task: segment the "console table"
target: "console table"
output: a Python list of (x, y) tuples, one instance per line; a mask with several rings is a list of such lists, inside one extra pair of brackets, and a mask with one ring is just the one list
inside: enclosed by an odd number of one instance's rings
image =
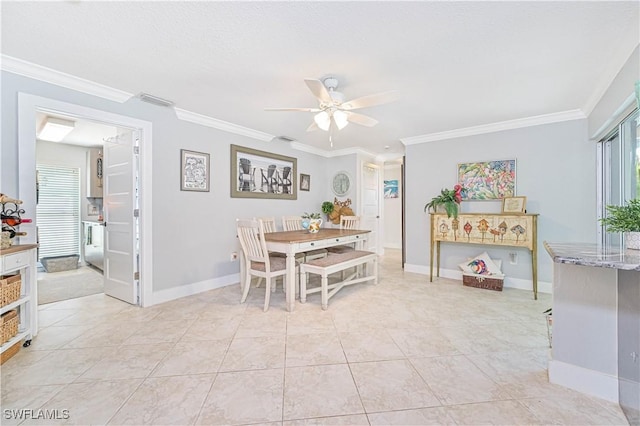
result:
[(538, 214), (503, 214), (481, 213), (467, 213), (459, 214), (457, 218), (449, 218), (446, 213), (430, 213), (431, 222), (430, 227), (431, 232), (430, 255), (430, 281), (433, 281), (434, 252), (436, 255), (437, 268), (436, 273), (439, 278), (440, 262), (440, 242), (475, 244), (498, 246), (521, 247), (526, 248), (531, 252), (532, 260), (532, 276), (534, 299), (537, 300), (537, 220)]

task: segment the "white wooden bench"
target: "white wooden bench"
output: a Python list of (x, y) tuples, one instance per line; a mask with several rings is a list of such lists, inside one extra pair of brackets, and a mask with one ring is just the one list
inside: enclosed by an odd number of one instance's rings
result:
[[(365, 251), (356, 250), (340, 254), (329, 254), (327, 257), (310, 261), (300, 265), (301, 278), (300, 287), (300, 299), (301, 303), (305, 303), (307, 294), (321, 292), (321, 301), (323, 310), (328, 309), (328, 300), (341, 289), (346, 286), (371, 280), (376, 284), (378, 280), (378, 257), (376, 253)], [(364, 275), (355, 274), (342, 281), (329, 285), (327, 277), (331, 274), (372, 262), (373, 262), (372, 274), (368, 274), (367, 268), (364, 268)], [(310, 289), (307, 289), (308, 274), (311, 273), (321, 275), (321, 286)]]

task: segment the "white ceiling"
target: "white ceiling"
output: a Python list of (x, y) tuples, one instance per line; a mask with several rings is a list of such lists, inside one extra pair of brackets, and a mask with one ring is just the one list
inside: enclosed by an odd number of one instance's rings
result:
[(400, 139), (505, 121), (580, 109), (588, 113), (639, 41), (639, 2), (538, 2), (444, 2), (233, 2), (108, 2), (68, 1), (60, 2), (2, 2), (2, 53), (134, 94), (145, 92), (173, 101), (177, 107), (274, 135), (287, 135), (314, 147), (329, 150), (327, 132), (305, 132), (313, 117), (309, 112), (265, 112), (266, 107), (315, 107), (317, 103), (302, 79), (337, 76), (346, 99), (396, 89), (401, 99), (392, 104), (358, 110), (381, 121), (373, 129), (351, 124), (334, 136), (335, 148), (360, 147), (375, 152), (403, 152)]

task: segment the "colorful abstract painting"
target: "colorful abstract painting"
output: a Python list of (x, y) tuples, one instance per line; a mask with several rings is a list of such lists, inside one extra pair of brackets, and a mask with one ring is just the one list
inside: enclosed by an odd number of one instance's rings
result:
[(516, 159), (511, 160), (504, 160), (483, 162), (465, 163), (458, 164), (458, 183), (462, 185), (466, 190), (463, 194), (463, 200), (488, 200), (501, 199), (505, 197), (511, 197), (515, 195), (516, 179)]
[(384, 180), (384, 198), (397, 198), (399, 197), (398, 190), (398, 180)]

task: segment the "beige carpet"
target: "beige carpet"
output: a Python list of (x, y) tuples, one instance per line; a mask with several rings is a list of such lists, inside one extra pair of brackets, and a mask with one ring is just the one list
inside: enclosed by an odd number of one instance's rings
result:
[(38, 272), (38, 303), (39, 305), (101, 293), (104, 291), (103, 284), (103, 276), (100, 272), (88, 267), (81, 267), (75, 270), (66, 271), (51, 273)]

